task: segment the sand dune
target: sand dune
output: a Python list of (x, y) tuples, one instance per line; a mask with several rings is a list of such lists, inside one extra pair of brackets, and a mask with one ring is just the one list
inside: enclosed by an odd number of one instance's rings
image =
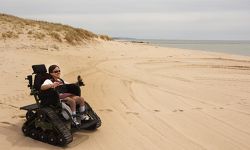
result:
[(60, 65), (64, 79), (70, 82), (76, 81), (75, 77), (79, 74), (83, 76), (86, 86), (82, 89), (84, 96), (102, 118), (103, 124), (96, 132), (78, 132), (74, 134), (74, 141), (65, 148), (70, 149), (134, 149), (138, 150), (153, 149), (188, 149), (192, 150), (197, 149), (229, 150), (236, 149), (250, 149), (249, 141), (250, 137), (250, 90), (250, 58), (246, 57), (186, 50), (164, 48), (135, 43), (105, 42), (100, 41), (83, 47), (63, 47), (58, 50), (42, 50), (38, 48), (17, 48), (10, 46), (2, 45), (0, 49), (1, 68), (0, 105), (0, 149), (62, 149), (23, 136), (21, 129), (25, 112), (18, 107), (35, 102), (29, 94), (24, 77), (30, 73), (32, 64), (45, 63), (47, 66), (54, 63)]

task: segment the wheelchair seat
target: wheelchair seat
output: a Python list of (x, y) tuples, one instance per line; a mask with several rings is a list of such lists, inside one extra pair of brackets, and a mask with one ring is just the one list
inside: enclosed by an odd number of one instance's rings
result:
[(47, 73), (47, 70), (44, 64), (39, 64), (41, 65), (34, 65), (32, 66), (33, 72), (33, 74), (35, 74), (34, 84), (33, 87), (37, 93), (38, 95), (38, 97), (37, 102), (42, 106), (52, 105), (56, 105), (61, 102), (60, 101), (59, 98), (59, 94), (62, 88), (64, 93), (71, 93), (78, 96), (81, 96), (81, 92), (80, 87), (75, 84), (66, 84), (59, 86), (56, 88), (55, 89), (41, 90), (41, 86), (44, 82), (46, 79), (50, 79), (51, 77), (51, 75)]
[(44, 82), (46, 79), (50, 79), (51, 77), (47, 72), (46, 66), (43, 64), (39, 64), (41, 65), (32, 65), (33, 73), (34, 75), (35, 73), (34, 83), (32, 88), (33, 88), (35, 94), (34, 95), (38, 105), (41, 107), (51, 105), (56, 105), (60, 102), (59, 100), (59, 96), (57, 92), (53, 89), (49, 89), (44, 91), (41, 90), (41, 86)]

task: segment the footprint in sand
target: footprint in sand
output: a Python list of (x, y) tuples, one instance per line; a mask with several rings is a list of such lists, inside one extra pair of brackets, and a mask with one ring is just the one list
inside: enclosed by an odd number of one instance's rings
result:
[(114, 111), (111, 109), (105, 109), (106, 111), (110, 112)]
[(173, 112), (183, 112), (185, 110), (180, 109), (177, 109), (173, 110)]
[(3, 122), (0, 122), (2, 124), (14, 126), (16, 126), (16, 125), (9, 122), (1, 121)]
[(21, 118), (22, 119), (26, 117), (25, 115), (15, 115), (11, 117), (14, 118)]
[(110, 109), (100, 109), (97, 111), (102, 111), (111, 112), (114, 110)]
[(197, 110), (202, 110), (202, 108), (200, 107), (194, 107), (196, 108), (191, 108)]
[(238, 104), (243, 105), (244, 105), (248, 104), (246, 100), (248, 99), (239, 99), (242, 101), (238, 102)]
[(222, 107), (214, 107), (214, 109), (225, 109)]
[(156, 112), (160, 112), (160, 110), (156, 109), (152, 111)]
[(140, 115), (138, 114), (140, 113), (134, 112), (126, 112), (126, 114)]

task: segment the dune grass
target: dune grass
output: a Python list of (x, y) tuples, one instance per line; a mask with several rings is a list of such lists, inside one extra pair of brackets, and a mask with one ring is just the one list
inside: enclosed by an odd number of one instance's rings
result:
[(103, 40), (109, 41), (113, 39), (107, 35), (100, 35), (99, 37)]
[(16, 33), (11, 31), (8, 31), (1, 34), (1, 35), (3, 39), (12, 38), (18, 38), (19, 37), (17, 33), (16, 35)]
[(43, 40), (49, 37), (58, 42), (65, 42), (74, 45), (80, 44), (84, 41), (88, 41), (99, 37), (100, 39), (107, 40), (111, 40), (111, 38), (106, 35), (99, 35), (99, 36), (89, 31), (79, 28), (75, 28), (71, 26), (58, 23), (52, 23), (44, 21), (39, 21), (27, 19), (25, 19), (10, 15), (0, 13), (0, 26), (5, 26), (5, 28), (8, 24), (10, 26), (12, 30), (10, 31), (6, 31), (1, 34), (4, 39), (9, 38), (18, 38), (20, 33), (21, 34), (25, 34), (30, 36), (27, 37), (32, 37), (35, 39)]

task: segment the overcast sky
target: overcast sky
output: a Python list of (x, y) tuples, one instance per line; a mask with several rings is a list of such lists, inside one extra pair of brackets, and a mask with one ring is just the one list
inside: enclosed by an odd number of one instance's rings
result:
[(125, 37), (151, 39), (173, 39), (222, 40), (250, 40), (250, 0), (0, 0), (0, 12), (10, 14), (21, 17), (56, 22), (83, 28), (99, 34), (106, 34), (115, 37)]

